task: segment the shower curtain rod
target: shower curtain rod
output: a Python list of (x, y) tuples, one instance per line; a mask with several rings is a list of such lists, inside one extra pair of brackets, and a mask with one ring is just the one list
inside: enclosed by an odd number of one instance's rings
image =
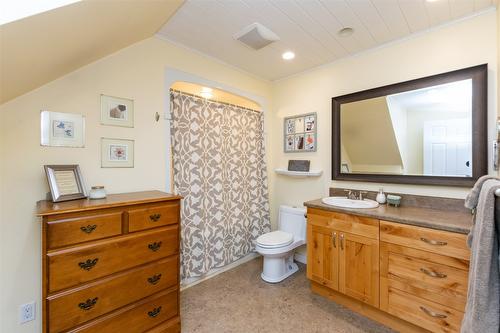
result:
[(186, 95), (202, 99), (218, 103), (236, 107), (247, 110), (252, 112), (261, 113), (262, 113), (262, 111), (256, 110), (242, 106), (226, 102), (220, 101), (217, 100), (204, 98), (194, 94), (190, 93), (189, 93), (175, 89), (170, 88), (171, 93), (172, 92), (177, 92)]

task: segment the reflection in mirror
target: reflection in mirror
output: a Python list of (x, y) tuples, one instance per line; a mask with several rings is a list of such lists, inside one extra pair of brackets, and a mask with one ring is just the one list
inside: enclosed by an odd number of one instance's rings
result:
[(472, 177), (472, 78), (444, 84), (342, 104), (340, 108), (340, 131), (341, 173), (435, 176)]

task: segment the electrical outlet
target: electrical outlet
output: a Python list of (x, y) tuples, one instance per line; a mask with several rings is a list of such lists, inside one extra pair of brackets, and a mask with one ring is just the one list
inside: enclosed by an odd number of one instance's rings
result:
[(35, 302), (33, 301), (34, 302), (27, 303), (20, 306), (20, 323), (22, 324), (35, 319), (35, 313), (36, 309), (35, 306)]

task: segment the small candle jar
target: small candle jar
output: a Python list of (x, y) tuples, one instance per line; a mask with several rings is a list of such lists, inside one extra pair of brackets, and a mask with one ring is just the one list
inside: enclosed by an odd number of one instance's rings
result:
[(92, 199), (101, 199), (106, 198), (106, 192), (104, 186), (92, 186), (89, 194), (89, 198)]

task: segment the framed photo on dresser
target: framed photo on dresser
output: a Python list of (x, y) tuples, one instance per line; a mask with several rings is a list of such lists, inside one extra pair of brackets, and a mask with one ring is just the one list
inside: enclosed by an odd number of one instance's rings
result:
[(85, 186), (79, 165), (45, 165), (44, 167), (53, 202), (59, 202), (87, 198)]

